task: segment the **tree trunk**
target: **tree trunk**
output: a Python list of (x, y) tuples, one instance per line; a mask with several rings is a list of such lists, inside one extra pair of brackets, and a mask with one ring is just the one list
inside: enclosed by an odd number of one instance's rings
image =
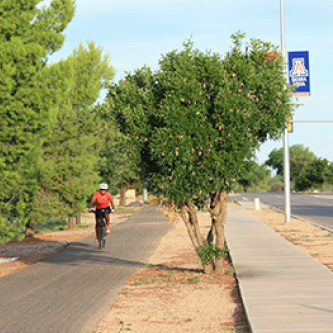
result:
[(81, 225), (81, 213), (79, 213), (81, 212), (77, 213), (76, 218), (76, 225)]
[(119, 205), (120, 206), (122, 207), (126, 205), (126, 193), (130, 186), (129, 184), (126, 184), (121, 186), (120, 194), (120, 198)]
[(74, 225), (73, 220), (74, 220), (73, 216), (70, 216), (68, 219), (68, 230), (73, 230), (74, 229)]
[[(184, 222), (189, 236), (196, 253), (198, 253), (199, 248), (205, 244), (205, 242), (204, 238), (201, 234), (199, 225), (197, 217), (195, 210), (195, 208), (188, 204), (183, 204), (181, 208), (181, 217)], [(210, 265), (203, 265), (204, 270), (205, 274), (211, 274), (214, 268)]]
[[(216, 194), (214, 199), (211, 205), (211, 210), (213, 214), (212, 219), (212, 225), (214, 229), (216, 239), (215, 240), (215, 244), (216, 248), (221, 250), (225, 250), (225, 226), (227, 215), (227, 209), (228, 205), (227, 200), (227, 195), (226, 191), (221, 191)], [(216, 258), (214, 263), (215, 267), (215, 275), (223, 275), (223, 258)]]
[(195, 233), (195, 229), (193, 224), (193, 220), (191, 215), (193, 214), (190, 207), (188, 205), (184, 204), (183, 204), (181, 208), (181, 217), (184, 222), (189, 236), (193, 246), (195, 248), (196, 252), (200, 245), (198, 241), (197, 237)]
[(25, 235), (25, 237), (34, 237), (35, 235), (35, 227), (30, 224), (29, 222), (26, 226)]
[[(198, 254), (200, 247), (213, 243), (218, 250), (225, 251), (225, 226), (227, 214), (227, 191), (221, 191), (212, 195), (211, 196), (211, 203), (210, 207), (211, 219), (211, 228), (207, 237), (207, 241), (201, 234), (195, 207), (187, 203), (183, 204), (181, 207), (181, 217), (185, 224), (190, 239), (195, 250)], [(205, 274), (210, 274), (214, 272), (217, 275), (223, 275), (223, 265), (224, 257), (219, 258), (219, 257), (212, 260), (210, 264), (206, 264), (203, 266)]]

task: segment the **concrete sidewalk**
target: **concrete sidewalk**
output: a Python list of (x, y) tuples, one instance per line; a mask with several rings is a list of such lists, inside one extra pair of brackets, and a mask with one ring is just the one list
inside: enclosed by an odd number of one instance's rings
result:
[(238, 279), (241, 294), (252, 332), (282, 332), (286, 333), (297, 332), (308, 333), (333, 332), (333, 273), (306, 253), (297, 248), (248, 212), (245, 207), (228, 209), (228, 221), (226, 227), (226, 239)]

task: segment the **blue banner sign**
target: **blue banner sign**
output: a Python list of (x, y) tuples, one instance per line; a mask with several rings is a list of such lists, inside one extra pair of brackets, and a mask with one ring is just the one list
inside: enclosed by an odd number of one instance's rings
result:
[(289, 68), (289, 83), (293, 86), (295, 90), (292, 94), (294, 96), (310, 96), (310, 81), (309, 58), (309, 53), (310, 52), (306, 51), (298, 52), (288, 52)]

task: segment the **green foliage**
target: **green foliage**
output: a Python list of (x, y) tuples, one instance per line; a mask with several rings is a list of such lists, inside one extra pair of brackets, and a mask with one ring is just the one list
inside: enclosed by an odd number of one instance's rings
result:
[(260, 165), (254, 161), (249, 161), (248, 165), (248, 169), (247, 171), (238, 182), (243, 186), (244, 192), (248, 192), (247, 191), (249, 187), (253, 187), (254, 192), (255, 191), (256, 193), (258, 189), (258, 185), (267, 182), (270, 177), (271, 172), (265, 164)]
[[(110, 59), (109, 55), (102, 56), (102, 48), (95, 45), (94, 42), (89, 42), (86, 49), (81, 43), (78, 48), (73, 51), (73, 55), (66, 60), (72, 65), (72, 83), (70, 88), (69, 99), (71, 102), (74, 110), (81, 113), (81, 119), (86, 116), (87, 108), (90, 108), (97, 101), (100, 92), (102, 88), (107, 88), (110, 84), (115, 74), (115, 70), (110, 64)], [(94, 119), (90, 119), (90, 125), (93, 124)]]
[[(199, 275), (198, 275), (194, 277), (189, 279), (187, 282), (187, 284), (197, 284), (201, 282), (201, 279)], [(191, 321), (191, 318), (188, 318), (187, 321)]]
[(273, 60), (267, 60), (267, 53), (277, 51), (271, 44), (254, 40), (242, 50), (242, 34), (237, 34), (233, 36), (234, 46), (224, 59), (217, 54), (208, 52), (203, 53), (194, 48), (191, 41), (185, 43), (183, 51), (173, 51), (162, 57), (159, 70), (153, 74), (147, 67), (128, 75), (116, 85), (110, 86), (105, 114), (107, 120), (115, 123), (121, 133), (114, 138), (113, 149), (106, 149), (103, 156), (108, 163), (102, 174), (111, 174), (115, 164), (120, 170), (114, 173), (113, 179), (121, 180), (124, 184), (150, 174), (149, 188), (162, 194), (172, 202), (179, 203), (191, 201), (194, 193), (199, 201), (222, 189), (231, 190), (233, 179), (239, 179), (244, 175), (256, 149), (268, 138), (278, 138), (293, 107), (290, 96), (290, 89), (285, 87), (285, 79), (282, 73), (283, 59), (277, 54)]
[(12, 220), (14, 219), (9, 220), (5, 218), (0, 217), (0, 245), (5, 244), (11, 240), (21, 236), (25, 229), (25, 225), (19, 220)]
[[(39, 170), (36, 166), (42, 154), (41, 147), (49, 129), (48, 123), (52, 104), (56, 98), (56, 91), (50, 92), (50, 86), (43, 84), (48, 81), (49, 72), (46, 67), (46, 61), (49, 54), (59, 49), (64, 41), (63, 31), (74, 15), (74, 0), (53, 0), (49, 8), (37, 9), (37, 0), (17, 1), (3, 0), (0, 5), (0, 118), (0, 175), (0, 204), (1, 216), (5, 221), (15, 218), (25, 223), (31, 211), (34, 194), (38, 187)], [(3, 226), (10, 225), (5, 222)], [(12, 235), (11, 230), (8, 234)]]
[[(237, 34), (233, 37), (234, 47), (224, 58), (217, 54), (209, 52), (201, 52), (193, 46), (191, 40), (185, 43), (182, 51), (175, 50), (161, 57), (159, 69), (153, 74), (147, 67), (128, 75), (116, 85), (110, 86), (107, 98), (107, 105), (102, 111), (103, 119), (115, 125), (121, 134), (114, 137), (113, 147), (117, 153), (103, 152), (106, 161), (111, 165), (111, 159), (122, 162), (117, 165), (121, 169), (117, 176), (125, 185), (138, 178), (145, 179), (149, 176), (149, 191), (161, 194), (167, 200), (173, 214), (181, 206), (183, 221), (191, 221), (193, 231), (188, 228), (192, 244), (201, 245), (205, 239), (200, 233), (195, 210), (211, 198), (211, 209), (215, 211), (215, 230), (223, 231), (224, 219), (222, 212), (225, 194), (232, 189), (234, 181), (243, 177), (253, 157), (255, 150), (269, 138), (279, 138), (293, 109), (290, 95), (291, 89), (286, 83), (283, 73), (284, 65), (282, 56), (277, 53), (273, 45), (255, 39), (243, 48), (242, 43), (244, 36)], [(215, 260), (217, 272), (222, 272), (220, 261), (216, 262), (223, 252), (224, 239), (222, 231), (213, 243), (209, 244), (207, 249), (200, 249), (203, 262)], [(130, 159), (126, 160), (124, 153), (127, 149)], [(276, 57), (266, 56), (275, 51)], [(126, 171), (129, 166), (132, 173)], [(107, 167), (106, 172), (113, 171)]]
[(215, 244), (210, 242), (211, 243), (206, 244), (203, 246), (199, 247), (198, 251), (197, 252), (201, 262), (202, 267), (203, 266), (208, 265), (216, 260), (219, 260), (225, 257), (229, 251), (229, 250), (224, 249), (220, 249), (215, 246)]
[[(291, 181), (294, 185), (294, 189), (297, 191), (304, 191), (318, 186), (322, 187), (325, 180), (328, 166), (328, 160), (319, 158), (307, 148), (302, 145), (295, 145), (290, 147), (290, 177)], [(269, 154), (269, 158), (265, 163), (277, 170), (277, 174), (283, 176), (283, 148), (279, 149), (275, 149)]]
[(278, 54), (274, 60), (267, 60), (267, 53), (277, 51), (271, 44), (255, 40), (245, 47), (245, 52), (241, 48), (242, 37), (236, 34), (233, 48), (223, 60), (219, 55), (209, 52), (203, 53), (193, 48), (192, 42), (185, 43), (183, 51), (173, 51), (162, 57), (159, 70), (156, 75), (155, 85), (153, 89), (156, 106), (154, 115), (157, 119), (149, 145), (149, 151), (153, 164), (160, 173), (152, 175), (153, 183), (163, 195), (171, 201), (178, 204), (191, 201), (194, 194), (200, 199), (205, 200), (208, 196), (221, 190), (230, 191), (234, 179), (239, 179), (244, 173), (256, 149), (268, 138), (278, 138), (285, 126), (286, 120), (291, 113), (292, 107), (289, 88), (285, 88), (285, 79), (283, 75), (283, 60)]
[(276, 177), (273, 177), (268, 180), (269, 190), (270, 191), (274, 192), (275, 191), (281, 191), (283, 190), (284, 182), (283, 177), (279, 176), (274, 176)]
[(133, 159), (129, 156), (128, 149), (128, 141), (125, 135), (118, 130), (116, 128), (113, 133), (112, 137), (105, 141), (105, 145), (103, 147), (101, 151), (102, 162), (100, 166), (100, 174), (103, 180), (105, 180), (108, 184), (112, 184), (113, 189), (113, 193), (118, 191), (123, 185), (128, 184), (133, 184), (134, 182), (139, 180), (140, 173), (139, 164), (135, 164), (135, 159)]
[[(290, 169), (291, 179), (294, 179), (299, 174), (301, 169), (302, 169), (313, 161), (316, 157), (314, 153), (309, 150), (309, 148), (304, 147), (304, 145), (298, 144), (290, 147), (289, 151), (290, 153)], [(275, 149), (269, 154), (269, 158), (266, 162), (266, 165), (270, 166), (277, 171), (277, 175), (284, 175), (283, 164), (283, 148), (279, 149)]]
[(322, 188), (324, 183), (325, 177), (325, 170), (327, 170), (329, 164), (327, 159), (317, 158), (311, 162), (308, 168), (307, 173), (307, 177), (311, 183), (311, 184), (315, 184), (321, 186)]
[(30, 227), (43, 219), (60, 215), (70, 215), (81, 210), (87, 198), (94, 190), (100, 179), (98, 172), (100, 161), (99, 154), (105, 140), (108, 125), (94, 109), (100, 90), (108, 86), (115, 73), (108, 56), (102, 56), (102, 49), (89, 42), (86, 48), (81, 44), (67, 60), (51, 65), (47, 64), (48, 55), (58, 50), (62, 45), (64, 40), (63, 31), (74, 16), (75, 0), (53, 0), (49, 7), (37, 8), (38, 0), (12, 1), (5, 0), (0, 3), (0, 113), (2, 121), (0, 123), (0, 199), (1, 237), (2, 241), (14, 236), (12, 218), (21, 223), (15, 223), (15, 229), (26, 224)]
[[(117, 138), (129, 152), (128, 166), (118, 166), (123, 169), (130, 165), (137, 175), (145, 179), (149, 175), (149, 190), (162, 195), (171, 211), (170, 216), (175, 216), (176, 209), (181, 207), (182, 217), (187, 224), (192, 243), (196, 249), (205, 242), (200, 232), (195, 211), (211, 198), (211, 208), (214, 212), (214, 226), (217, 236), (214, 242), (199, 249), (202, 264), (215, 263), (216, 272), (222, 272), (220, 259), (223, 253), (224, 240), (222, 231), (225, 221), (222, 213), (225, 194), (232, 189), (234, 181), (243, 177), (257, 148), (269, 138), (279, 138), (293, 109), (290, 93), (292, 89), (285, 83), (283, 58), (277, 53), (273, 59), (268, 59), (267, 54), (277, 50), (271, 44), (253, 40), (242, 49), (243, 36), (237, 33), (233, 38), (235, 47), (223, 58), (218, 54), (196, 50), (191, 41), (185, 42), (183, 50), (170, 52), (161, 58), (159, 69), (153, 74), (149, 69), (145, 68), (128, 75), (116, 85), (110, 87), (108, 98), (108, 107), (106, 115), (111, 123), (113, 120), (122, 135)], [(263, 169), (253, 176), (253, 183), (262, 175)], [(123, 147), (119, 145), (118, 155), (122, 156)], [(131, 180), (123, 178), (125, 184)]]
[(105, 165), (100, 172), (104, 179), (109, 179), (110, 183), (121, 188), (131, 185), (143, 179), (145, 173), (143, 161), (146, 157), (145, 151), (145, 147), (148, 140), (151, 123), (149, 119), (151, 104), (151, 96), (149, 92), (152, 80), (152, 74), (149, 68), (145, 67), (132, 74), (127, 74), (125, 78), (118, 83), (109, 87), (109, 92), (106, 101), (106, 107), (101, 111), (105, 120), (115, 125), (118, 130), (112, 140), (107, 141), (102, 152), (102, 156), (105, 161)]
[(64, 218), (47, 218), (47, 219), (39, 221), (36, 224), (36, 232), (40, 232), (42, 231), (47, 232), (54, 231), (63, 230), (68, 227), (68, 220)]
[[(114, 70), (109, 64), (109, 58), (101, 56), (102, 50), (90, 42), (87, 49), (80, 45), (67, 60), (52, 66), (53, 71), (59, 75), (67, 85), (67, 89), (64, 89), (65, 93), (54, 111), (54, 119), (51, 130), (43, 145), (43, 155), (39, 163), (41, 172), (40, 179), (40, 190), (35, 196), (36, 207), (31, 217), (32, 221), (39, 220), (40, 213), (49, 217), (55, 216), (53, 210), (62, 210), (63, 214), (70, 215), (80, 211), (86, 204), (86, 199), (94, 190), (100, 179), (98, 175), (99, 152), (102, 148), (101, 140), (105, 135), (105, 128), (101, 125), (106, 123), (100, 119), (97, 113), (93, 112), (95, 103), (99, 95), (99, 90), (107, 85), (114, 74)], [(40, 204), (45, 208), (41, 213)], [(59, 81), (55, 74), (54, 80)], [(54, 208), (48, 210), (49, 206)]]
[(333, 162), (330, 162), (326, 168), (324, 172), (324, 177), (326, 182), (333, 188)]

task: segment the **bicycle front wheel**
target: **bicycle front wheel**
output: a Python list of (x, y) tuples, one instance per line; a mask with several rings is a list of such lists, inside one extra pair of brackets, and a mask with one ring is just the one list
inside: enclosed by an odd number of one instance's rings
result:
[(106, 241), (106, 227), (105, 223), (102, 223), (102, 227), (101, 230), (102, 228), (101, 237), (102, 235), (101, 240), (101, 247), (105, 247)]
[(97, 232), (98, 244), (98, 248), (101, 249), (103, 245), (103, 228), (102, 223), (98, 223), (97, 228)]

